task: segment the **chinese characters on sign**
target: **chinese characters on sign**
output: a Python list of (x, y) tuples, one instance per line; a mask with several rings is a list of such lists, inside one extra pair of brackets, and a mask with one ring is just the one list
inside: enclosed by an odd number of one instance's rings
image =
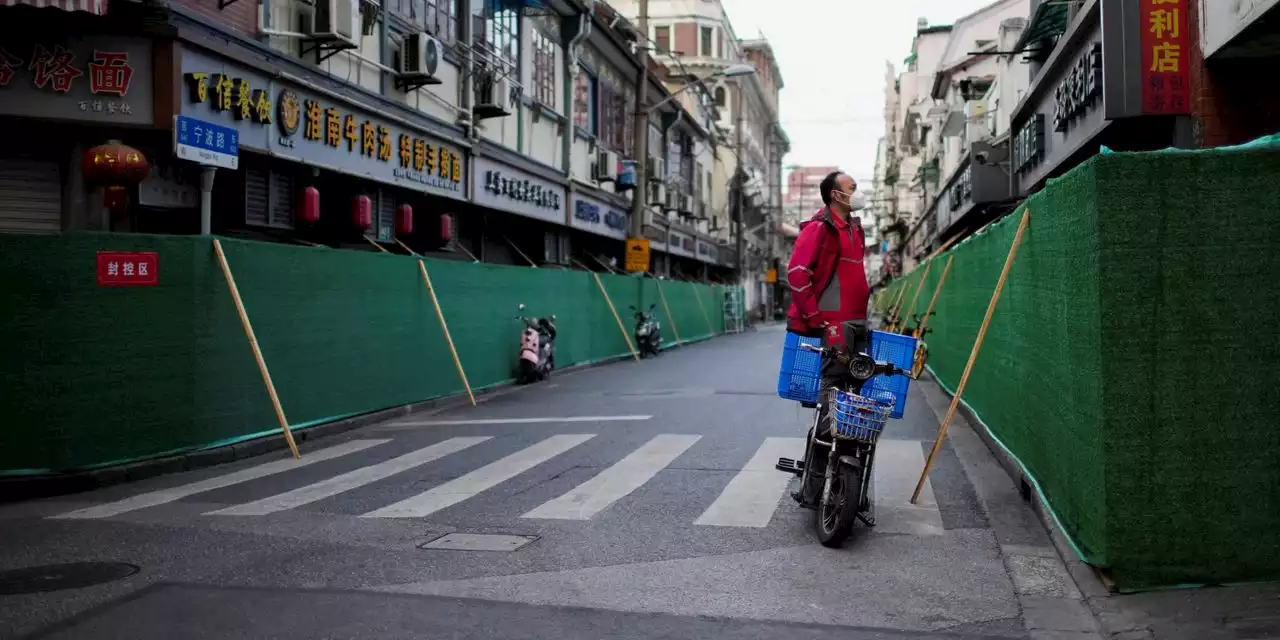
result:
[[(357, 110), (310, 95), (301, 89), (288, 88), (246, 70), (240, 73), (228, 71), (202, 71), (209, 66), (195, 66), (184, 73), (188, 104), (204, 109), (183, 109), (195, 115), (206, 109), (200, 118), (229, 117), (242, 135), (242, 143), (255, 148), (277, 147), (295, 150), (301, 161), (311, 160), (359, 175), (389, 175), (397, 182), (406, 182), (456, 194), (463, 192), (464, 157), (456, 151), (425, 137), (420, 137), (378, 121)], [(269, 133), (269, 140), (259, 140), (256, 136), (261, 132)]]
[(501, 195), (519, 202), (531, 204), (545, 209), (561, 209), (561, 193), (547, 189), (540, 185), (533, 184), (528, 180), (523, 180), (504, 176), (501, 171), (491, 170), (485, 172), (484, 189), (496, 195)]
[(1178, 115), (1190, 113), (1190, 93), (1188, 64), (1190, 43), (1188, 29), (1187, 0), (1141, 0), (1143, 104), (1143, 115)]
[(237, 130), (177, 114), (174, 125), (174, 150), (177, 157), (204, 165), (232, 169), (238, 169), (239, 134)]
[(1101, 42), (1095, 42), (1089, 50), (1075, 62), (1055, 91), (1055, 106), (1053, 118), (1054, 131), (1066, 132), (1073, 121), (1086, 113), (1088, 109), (1100, 100), (1102, 94), (1103, 78), (1102, 54), (1103, 48)]
[(73, 49), (59, 45), (34, 44), (25, 60), (11, 48), (0, 48), (0, 87), (15, 87), (19, 71), (27, 71), (30, 75), (30, 88), (46, 95), (69, 95), (74, 93), (79, 99), (74, 102), (80, 112), (97, 116), (133, 115), (133, 106), (126, 100), (136, 68), (130, 63), (130, 51), (92, 48), (83, 62)]
[(101, 251), (97, 253), (97, 281), (100, 286), (155, 286), (158, 282), (158, 254), (154, 252), (123, 252)]

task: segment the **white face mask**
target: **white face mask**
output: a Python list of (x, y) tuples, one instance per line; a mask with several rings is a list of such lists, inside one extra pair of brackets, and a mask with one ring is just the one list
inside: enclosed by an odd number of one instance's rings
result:
[(860, 191), (855, 191), (849, 198), (850, 209), (853, 211), (858, 211), (866, 208), (867, 204), (866, 197), (864, 193)]
[(863, 192), (855, 190), (852, 194), (846, 194), (843, 192), (838, 192), (843, 199), (845, 199), (849, 206), (851, 211), (858, 211), (867, 208), (866, 196)]

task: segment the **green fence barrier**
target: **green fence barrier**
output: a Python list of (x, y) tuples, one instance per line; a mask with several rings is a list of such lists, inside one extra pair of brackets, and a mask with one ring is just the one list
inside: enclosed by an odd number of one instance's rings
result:
[[(17, 475), (71, 471), (202, 448), (278, 432), (274, 415), (210, 241), (193, 237), (79, 233), (56, 236), (0, 236), (0, 369), (1, 373), (0, 475)], [(221, 241), (291, 425), (304, 426), (458, 393), (463, 390), (414, 257), (229, 240)], [(478, 389), (512, 380), (521, 325), (514, 320), (521, 302), (532, 315), (557, 315), (556, 364), (559, 368), (629, 355), (627, 345), (593, 277), (584, 272), (428, 260), (432, 281), (470, 383)], [(723, 332), (723, 287), (664, 281), (663, 290), (685, 341), (704, 339)], [(100, 250), (158, 252), (160, 284), (150, 287), (99, 287), (95, 276), (95, 255)], [(634, 324), (629, 307), (658, 302), (655, 281), (625, 276), (600, 276), (629, 332)], [(672, 344), (675, 335), (664, 324), (664, 338)]]
[[(1280, 334), (1273, 319), (1280, 317), (1280, 229), (1275, 212), (1280, 210), (1280, 152), (1248, 149), (1098, 155), (1029, 199), (1030, 223), (963, 398), (1031, 477), (1084, 560), (1106, 569), (1121, 589), (1280, 579), (1280, 445), (1274, 434), (1280, 421)], [(937, 258), (920, 297), (931, 296), (947, 256), (955, 256), (927, 335), (930, 367), (944, 387), (958, 384), (1017, 227), (1021, 210)], [(877, 295), (876, 308), (884, 310), (906, 285), (910, 299), (924, 266)]]

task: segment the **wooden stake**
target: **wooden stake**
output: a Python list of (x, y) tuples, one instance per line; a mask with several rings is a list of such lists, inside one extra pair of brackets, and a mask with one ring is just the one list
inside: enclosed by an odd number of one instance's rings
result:
[(593, 254), (587, 254), (595, 261), (603, 267), (612, 274), (616, 274), (619, 272), (609, 265)]
[(638, 361), (639, 357), (635, 347), (631, 341), (630, 335), (616, 310), (598, 273), (591, 272), (606, 301), (633, 356), (634, 360)]
[(380, 251), (384, 253), (392, 253), (386, 249), (377, 242), (367, 236), (362, 236), (366, 241), (375, 247)]
[[(904, 283), (899, 289), (899, 293), (894, 302), (889, 308), (889, 313), (888, 315), (896, 321), (896, 316), (901, 309), (900, 305), (903, 297), (908, 286)], [(891, 331), (895, 322), (891, 322), (886, 329)]]
[(472, 407), (477, 407), (475, 399), (448, 328), (435, 292), (423, 260), (418, 260), (420, 272), (431, 299), (452, 357), (465, 389)]
[(477, 257), (464, 246), (460, 244), (456, 244), (454, 245), (469, 257), (475, 262), (481, 262)]
[(941, 290), (947, 278), (954, 259), (954, 255), (949, 257), (939, 281), (936, 286), (927, 310), (923, 317), (920, 325), (914, 333), (914, 337), (918, 339), (922, 338), (928, 325), (930, 315), (933, 313)]
[(419, 255), (409, 247), (397, 238), (394, 238), (395, 243), (405, 250), (411, 255), (416, 257)]
[(504, 235), (503, 237), (505, 242), (514, 250), (525, 260), (529, 263), (530, 266), (534, 268), (538, 268), (538, 265), (533, 261), (523, 252), (511, 241)]
[(953, 244), (965, 234), (961, 233), (954, 236), (940, 247), (925, 258), (925, 261), (928, 261), (945, 251)]
[(235, 281), (218, 238), (213, 238), (213, 246), (239, 315), (247, 338), (250, 345), (284, 436), (293, 458), (299, 459), (300, 455), (265, 361), (240, 295)]
[(940, 426), (932, 448), (911, 498), (910, 503), (916, 504), (942, 442), (945, 438), (949, 424), (955, 413), (984, 339), (1018, 249), (1029, 221), (1030, 209), (1026, 208), (1024, 212), (984, 318), (972, 348), (971, 354), (946, 414)]
[(695, 301), (699, 307), (708, 327), (709, 336), (713, 336), (716, 335), (708, 313), (707, 312), (702, 302), (698, 293), (698, 283), (692, 283)]
[(677, 327), (661, 286), (661, 281), (655, 278), (654, 280), (663, 306), (670, 323), (678, 345), (682, 342)]
[(910, 304), (906, 315), (904, 315), (896, 328), (899, 331), (905, 327), (914, 309), (924, 285), (931, 270), (932, 262), (926, 264), (926, 268), (920, 279)]

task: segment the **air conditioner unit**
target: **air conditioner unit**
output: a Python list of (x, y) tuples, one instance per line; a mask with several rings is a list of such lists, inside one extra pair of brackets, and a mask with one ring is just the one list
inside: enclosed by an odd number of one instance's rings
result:
[(443, 55), (443, 49), (440, 42), (426, 33), (414, 33), (406, 36), (401, 55), (399, 72), (401, 76), (422, 79), (434, 78)]
[(345, 45), (344, 48), (358, 48), (362, 32), (362, 19), (359, 9), (359, 0), (317, 0), (313, 11), (303, 11), (301, 30), (309, 39), (319, 42)]
[(607, 177), (612, 181), (616, 182), (618, 178), (619, 166), (619, 158), (617, 154), (613, 152), (605, 152), (607, 155), (607, 160), (604, 167)]
[(474, 80), (476, 100), (473, 112), (477, 119), (485, 119), (510, 115), (511, 111), (509, 109), (511, 89), (510, 81), (507, 77), (496, 78), (494, 71), (480, 71)]
[(649, 200), (651, 204), (666, 204), (667, 195), (665, 185), (662, 183), (656, 183), (651, 185), (651, 191)]
[[(610, 153), (603, 150), (599, 150), (595, 153), (592, 165), (592, 176), (594, 181), (599, 182), (605, 182), (614, 181), (615, 177), (610, 177)], [(613, 171), (616, 173), (616, 161), (614, 162), (615, 168)]]

